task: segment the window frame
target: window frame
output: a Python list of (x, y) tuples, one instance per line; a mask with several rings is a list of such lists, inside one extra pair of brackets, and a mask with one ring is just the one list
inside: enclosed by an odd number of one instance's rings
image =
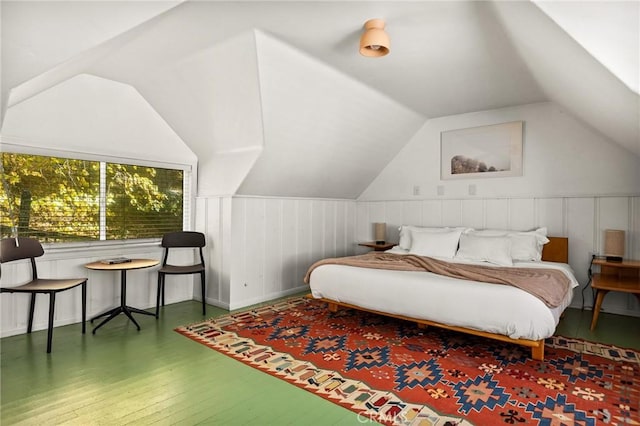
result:
[[(120, 156), (88, 153), (84, 152), (36, 147), (26, 144), (7, 142), (5, 138), (0, 138), (0, 152), (4, 152), (18, 154), (68, 158), (76, 160), (94, 161), (170, 169), (178, 169), (183, 171), (183, 230), (190, 230), (195, 220), (195, 211), (194, 207), (195, 199), (196, 178), (197, 174), (195, 170), (197, 164), (179, 163), (173, 163), (157, 161), (143, 160), (136, 158)], [(42, 244), (46, 251), (52, 251), (60, 254), (67, 253), (102, 251), (106, 249), (117, 249), (119, 254), (124, 248), (133, 250), (146, 247), (157, 246), (161, 238), (151, 238), (116, 240), (89, 240), (81, 242), (55, 242)]]

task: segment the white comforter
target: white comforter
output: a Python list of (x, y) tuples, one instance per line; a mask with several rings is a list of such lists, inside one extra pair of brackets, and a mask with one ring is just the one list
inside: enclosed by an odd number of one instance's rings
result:
[[(538, 298), (516, 287), (456, 279), (425, 272), (380, 270), (339, 265), (322, 265), (313, 271), (310, 278), (310, 285), (313, 298), (324, 298), (386, 313), (400, 315), (509, 336), (514, 339), (539, 340), (553, 335), (561, 314), (571, 301), (574, 292), (569, 292), (561, 305), (555, 308), (549, 308)], [(571, 280), (574, 289), (579, 285), (569, 265), (551, 262), (516, 262), (513, 267), (538, 267), (562, 270)]]

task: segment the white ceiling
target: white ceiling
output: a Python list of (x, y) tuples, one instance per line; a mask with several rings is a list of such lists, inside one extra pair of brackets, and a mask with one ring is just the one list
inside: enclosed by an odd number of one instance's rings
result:
[[(488, 2), (302, 2), (186, 2), (137, 28), (135, 34), (125, 33), (135, 19), (141, 22), (168, 7), (164, 2), (161, 7), (152, 2), (136, 2), (136, 11), (121, 10), (130, 2), (117, 2), (110, 14), (102, 12), (111, 8), (111, 3), (97, 2), (84, 3), (63, 2), (66, 6), (62, 8), (48, 2), (41, 9), (38, 2), (31, 2), (29, 7), (3, 1), (3, 21), (10, 24), (3, 32), (6, 65), (2, 72), (7, 74), (6, 88), (11, 88), (56, 67), (76, 71), (68, 61), (79, 62), (91, 53), (91, 47), (101, 47), (119, 31), (124, 34), (98, 58), (92, 57), (94, 70), (106, 77), (131, 80), (153, 71), (153, 67), (164, 66), (247, 30), (261, 29), (348, 74), (428, 117), (440, 116), (547, 100), (524, 64), (516, 54)], [(372, 16), (386, 19), (392, 45), (390, 56), (376, 59), (366, 58), (357, 54), (357, 45), (363, 23)], [(46, 27), (38, 27), (28, 19), (51, 22)], [(129, 14), (133, 17), (125, 21), (112, 18)], [(69, 77), (61, 73), (52, 80)], [(95, 22), (104, 16), (100, 25)]]
[[(174, 129), (190, 128), (178, 133), (190, 147), (192, 139), (207, 140), (210, 130), (205, 120), (194, 126), (187, 117), (195, 117), (206, 99), (202, 93), (192, 105), (186, 100), (176, 105), (154, 105), (154, 97), (183, 90), (184, 81), (167, 79), (167, 70), (190, 61), (218, 44), (257, 29), (380, 93), (426, 119), (544, 101), (555, 102), (599, 132), (640, 157), (639, 98), (633, 76), (638, 76), (640, 2), (624, 1), (590, 2), (574, 1), (553, 5), (523, 1), (416, 1), (412, 2), (342, 1), (225, 2), (217, 1), (157, 2), (64, 1), (60, 2), (3, 1), (0, 5), (2, 16), (2, 107), (14, 105), (82, 72), (132, 85), (140, 91)], [(365, 58), (358, 54), (358, 39), (364, 22), (371, 18), (384, 18), (391, 38), (391, 54), (382, 58)], [(152, 88), (151, 81), (163, 81), (163, 87)], [(620, 42), (636, 35), (635, 40)]]
[(562, 1), (534, 0), (535, 4), (560, 26), (574, 39), (635, 93), (640, 93), (640, 3), (636, 1), (598, 1), (580, 2), (579, 7), (573, 2)]

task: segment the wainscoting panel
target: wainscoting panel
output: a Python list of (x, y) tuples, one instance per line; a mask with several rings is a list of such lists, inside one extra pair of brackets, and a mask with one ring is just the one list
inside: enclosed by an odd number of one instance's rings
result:
[(509, 199), (488, 199), (484, 200), (485, 210), (484, 214), (485, 218), (485, 224), (481, 228), (496, 229), (509, 229), (509, 223), (510, 214), (509, 205)]
[(544, 224), (547, 228), (549, 235), (566, 235), (565, 216), (566, 207), (564, 206), (565, 200), (561, 198), (549, 198), (545, 199), (536, 199), (535, 223)]
[(593, 253), (597, 252), (594, 235), (596, 235), (595, 208), (597, 199), (593, 198), (571, 198), (566, 200), (566, 232), (564, 233), (569, 239), (569, 262), (573, 269), (576, 277), (581, 285), (580, 293), (574, 292), (574, 297), (573, 306), (582, 306), (582, 293), (585, 297), (584, 302), (585, 306), (593, 306), (593, 299), (590, 288), (585, 288), (588, 282), (588, 270), (591, 259)]
[(420, 222), (427, 226), (439, 226), (443, 223), (442, 210), (442, 202), (427, 200), (421, 203), (419, 202), (410, 202), (410, 205), (416, 209), (414, 214), (409, 213), (407, 216), (410, 218), (414, 215), (418, 217)]
[[(373, 220), (370, 216), (370, 207), (373, 207), (374, 203), (357, 203), (356, 210), (356, 235), (358, 236), (357, 241), (361, 242), (368, 241), (372, 241), (374, 234), (372, 229), (373, 223), (376, 223), (376, 220)], [(361, 249), (357, 249), (358, 253)]]
[[(610, 197), (608, 198), (602, 198), (598, 200), (598, 221), (602, 230), (609, 229), (622, 229), (628, 231), (631, 220), (630, 211), (631, 197)], [(597, 236), (602, 240), (602, 235)]]
[[(441, 226), (463, 226), (462, 217), (462, 200), (443, 200), (441, 208)], [(423, 221), (425, 219), (423, 213)]]
[[(221, 251), (222, 247), (219, 230), (221, 225), (220, 212), (222, 200), (218, 198), (196, 198), (195, 202), (196, 216), (194, 230), (205, 234), (206, 241), (206, 245), (203, 251), (207, 267), (206, 276), (206, 291), (205, 300), (213, 299), (217, 300), (221, 299), (220, 279), (221, 271)], [(194, 297), (200, 300), (200, 290), (195, 288), (199, 283), (194, 280)]]
[[(396, 223), (402, 224), (423, 223), (423, 203), (420, 201), (402, 201), (403, 211), (403, 220)], [(437, 211), (430, 211), (428, 200), (425, 205), (427, 210), (429, 210), (429, 217), (433, 217), (438, 224), (441, 223), (441, 218), (442, 208), (441, 203), (437, 203)], [(362, 203), (358, 203), (358, 208), (362, 207)], [(361, 226), (359, 222), (357, 226)]]
[(630, 216), (631, 220), (631, 226), (630, 224), (631, 234), (627, 237), (627, 241), (629, 244), (629, 248), (628, 252), (631, 258), (636, 259), (640, 259), (640, 197), (633, 197), (631, 204), (631, 212)]
[[(356, 214), (356, 202), (351, 200), (260, 197), (239, 196), (232, 198), (232, 212), (231, 217), (232, 241), (230, 291), (229, 309), (235, 309), (297, 292), (306, 289), (303, 279), (308, 267), (318, 259), (354, 254), (355, 247)], [(379, 203), (374, 208), (383, 219), (385, 203)]]
[(467, 226), (475, 228), (484, 228), (485, 219), (485, 213), (484, 209), (483, 200), (472, 199), (468, 200), (461, 200), (461, 223)]
[(296, 200), (295, 205), (295, 209), (297, 213), (296, 223), (297, 239), (295, 261), (295, 277), (299, 277), (301, 272), (299, 265), (309, 265), (313, 262), (312, 235), (311, 217), (312, 213), (310, 200), (302, 199), (304, 200)]
[(296, 200), (290, 199), (283, 199), (282, 201), (281, 242), (281, 256), (278, 263), (274, 266), (283, 265), (279, 268), (281, 277), (281, 285), (283, 291), (288, 291), (296, 287), (295, 278), (297, 275), (297, 232), (298, 228), (297, 213), (297, 204)]
[[(389, 204), (386, 209), (386, 218), (392, 223), (398, 223), (403, 216), (404, 205), (401, 203), (395, 203), (393, 204)], [(386, 240), (393, 241), (399, 241), (399, 230), (397, 226), (386, 226)]]
[[(622, 229), (627, 232), (627, 257), (640, 258), (640, 197), (618, 196), (592, 196), (586, 197), (456, 199), (440, 199), (393, 201), (357, 202), (357, 229), (356, 240), (369, 242), (373, 237), (373, 222), (387, 222), (388, 240), (398, 242), (396, 230), (402, 224), (424, 226), (464, 226), (480, 228), (527, 230), (543, 226), (547, 227), (549, 235), (569, 237), (569, 261), (581, 286), (576, 292), (571, 306), (582, 307), (582, 295), (584, 290), (586, 308), (593, 305), (590, 287), (585, 289), (588, 283), (588, 270), (592, 254), (602, 252), (602, 230), (609, 228)], [(635, 297), (613, 292), (607, 296), (603, 305), (603, 311), (629, 315), (640, 316), (640, 307)]]
[(276, 293), (282, 289), (282, 268), (278, 266), (282, 264), (283, 238), (282, 209), (282, 200), (272, 199), (265, 199), (265, 239), (264, 243), (265, 247), (271, 247), (274, 249), (265, 251), (264, 276), (264, 287), (263, 291), (267, 294), (272, 294)]
[(523, 199), (514, 198), (509, 200), (509, 211), (510, 215), (509, 224), (509, 229), (531, 229), (536, 227), (535, 214), (535, 210), (534, 205), (536, 200), (531, 198)]

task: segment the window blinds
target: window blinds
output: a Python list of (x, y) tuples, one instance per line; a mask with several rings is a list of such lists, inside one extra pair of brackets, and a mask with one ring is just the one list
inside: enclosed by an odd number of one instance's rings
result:
[(2, 185), (0, 189), (1, 229), (2, 237), (14, 235), (31, 236), (46, 242), (131, 239), (161, 237), (166, 232), (182, 230), (188, 222), (189, 185), (184, 183), (190, 179), (190, 172), (184, 170), (105, 162), (9, 153), (2, 153)]

